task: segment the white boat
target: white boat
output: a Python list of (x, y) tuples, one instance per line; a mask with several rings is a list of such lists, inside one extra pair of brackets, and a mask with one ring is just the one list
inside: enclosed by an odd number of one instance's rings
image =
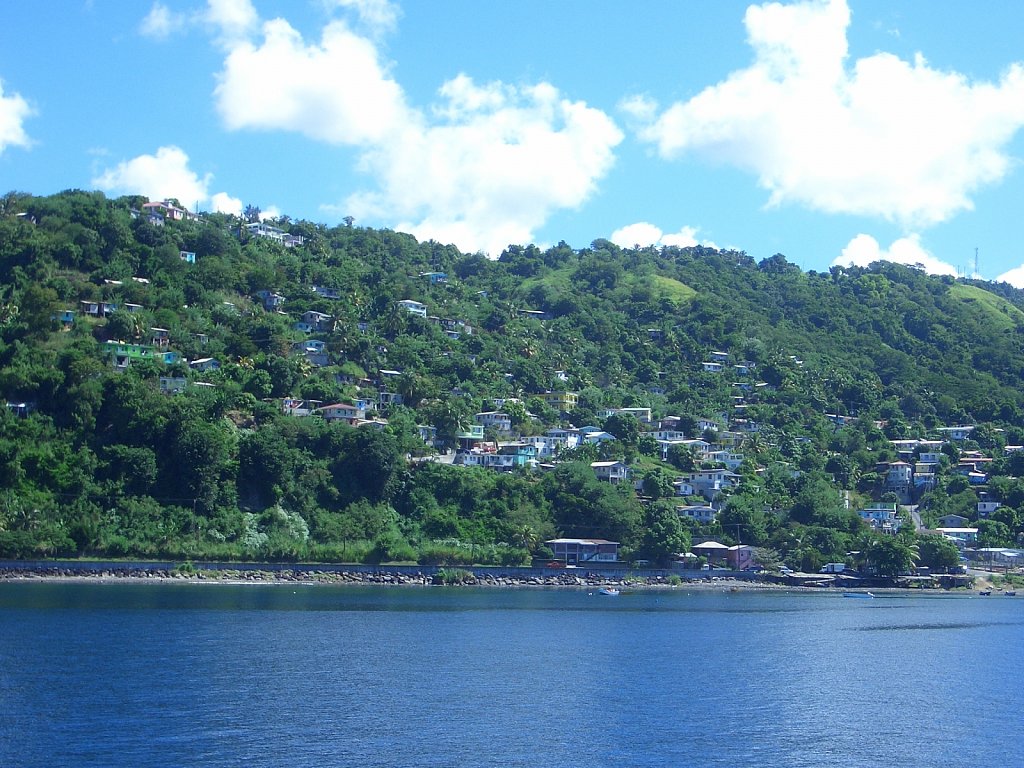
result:
[(601, 588), (598, 593), (599, 595), (612, 596), (617, 596), (621, 593), (617, 588), (608, 587), (604, 588)]
[(873, 599), (875, 596), (870, 592), (844, 592), (843, 595), (844, 598), (860, 598)]

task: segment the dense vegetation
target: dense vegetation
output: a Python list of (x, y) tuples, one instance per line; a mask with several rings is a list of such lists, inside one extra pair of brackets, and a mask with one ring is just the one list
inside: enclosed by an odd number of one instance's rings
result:
[[(245, 232), (242, 219), (216, 214), (158, 225), (136, 212), (146, 201), (72, 190), (46, 198), (11, 192), (0, 200), (0, 394), (14, 406), (0, 413), (0, 556), (76, 555), (399, 561), (448, 564), (528, 562), (555, 535), (603, 537), (623, 542), (625, 555), (663, 562), (703, 537), (761, 545), (765, 558), (809, 570), (859, 551), (897, 571), (915, 556), (938, 565), (956, 555), (934, 537), (917, 537), (911, 524), (897, 537), (873, 534), (848, 506), (887, 499), (881, 467), (897, 458), (891, 439), (934, 436), (942, 425), (974, 424), (969, 442), (946, 446), (935, 488), (914, 498), (927, 525), (949, 512), (977, 520), (978, 489), (955, 470), (960, 451), (978, 449), (993, 458), (984, 490), (1003, 505), (979, 524), (982, 543), (1012, 545), (1024, 530), (1024, 460), (1001, 449), (1024, 441), (1024, 293), (1003, 285), (933, 277), (893, 264), (805, 273), (778, 255), (757, 263), (742, 252), (701, 248), (620, 248), (602, 239), (583, 249), (511, 247), (495, 260), (391, 231), (281, 219), (271, 222), (306, 241), (295, 249)], [(703, 527), (678, 517), (671, 480), (694, 463), (684, 450), (662, 455), (630, 418), (597, 416), (602, 408), (632, 406), (678, 416), (692, 438), (699, 418), (710, 418), (727, 431), (739, 418), (759, 426), (733, 445), (744, 455), (739, 486), (728, 495), (715, 523)], [(431, 425), (449, 442), (496, 398), (519, 398), (506, 406), (517, 432), (529, 436), (557, 424), (599, 425), (620, 439), (577, 449), (548, 471), (498, 471), (433, 462), (416, 426)], [(381, 407), (384, 429), (354, 427), (282, 412), (283, 397), (334, 403), (376, 397), (378, 388), (402, 395), (405, 405)], [(136, 360), (115, 372), (105, 341), (149, 344), (154, 328), (165, 329), (178, 361)], [(597, 459), (626, 459), (643, 492), (597, 480), (588, 463)], [(714, 349), (753, 365), (748, 387), (737, 389), (734, 374), (706, 372), (701, 364)], [(533, 395), (568, 389), (579, 393), (579, 407), (564, 415)], [(329, 329), (307, 335), (294, 325), (308, 309), (332, 316)], [(157, 386), (161, 376), (213, 384), (166, 395)], [(410, 314), (396, 304), (405, 298), (423, 302), (440, 322)], [(325, 365), (294, 348), (310, 339), (324, 342)], [(108, 318), (84, 315), (81, 301), (116, 303)], [(254, 295), (264, 289), (286, 297), (280, 311), (268, 310)], [(214, 357), (220, 370), (198, 371), (187, 361)], [(70, 329), (61, 328), (59, 312), (76, 310)], [(448, 281), (431, 284), (425, 272), (446, 272)]]

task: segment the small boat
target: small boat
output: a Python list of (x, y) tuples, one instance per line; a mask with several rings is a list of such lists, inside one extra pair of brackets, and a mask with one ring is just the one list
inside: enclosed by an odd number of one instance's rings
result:
[(620, 593), (619, 589), (610, 587), (601, 588), (598, 593), (599, 595), (610, 596), (618, 596)]
[(875, 597), (872, 592), (844, 592), (842, 596), (845, 598), (851, 598), (872, 599)]
[(992, 592), (989, 588), (989, 590), (983, 590), (979, 592), (979, 595), (984, 596), (988, 596), (992, 594)]
[(1016, 591), (1004, 591), (1004, 595), (1009, 596), (1016, 596)]

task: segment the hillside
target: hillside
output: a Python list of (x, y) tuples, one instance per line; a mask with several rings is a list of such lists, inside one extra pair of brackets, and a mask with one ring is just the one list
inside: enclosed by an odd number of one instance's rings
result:
[(704, 538), (760, 545), (763, 559), (806, 569), (858, 557), (891, 565), (919, 545), (922, 562), (952, 555), (898, 516), (874, 527), (856, 509), (915, 502), (929, 525), (951, 512), (977, 522), (981, 543), (1013, 545), (1021, 534), (1024, 491), (1016, 446), (1024, 444), (1024, 293), (1003, 285), (938, 278), (892, 264), (807, 274), (778, 254), (757, 264), (742, 252), (697, 248), (622, 249), (603, 239), (584, 249), (511, 247), (495, 260), (391, 231), (281, 219), (260, 224), (218, 214), (193, 215), (173, 204), (69, 190), (46, 198), (11, 192), (0, 200), (0, 391), (7, 403), (0, 432), (0, 556), (87, 555), (446, 562), (526, 562), (555, 536), (608, 538), (622, 543), (624, 557), (663, 562)]

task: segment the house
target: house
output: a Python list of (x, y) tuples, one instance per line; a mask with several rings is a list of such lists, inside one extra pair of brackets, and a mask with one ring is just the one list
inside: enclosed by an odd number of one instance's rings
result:
[(951, 441), (961, 442), (969, 439), (975, 428), (973, 425), (963, 425), (959, 426), (938, 428), (937, 431), (945, 434)]
[(721, 373), (724, 367), (722, 363), (711, 361), (706, 361), (702, 362), (703, 372), (716, 373)]
[(284, 398), (282, 401), (282, 412), (286, 415), (301, 417), (312, 415), (322, 406), (322, 401), (306, 399)]
[(598, 461), (590, 463), (591, 468), (594, 472), (597, 479), (607, 481), (613, 484), (618, 484), (626, 481), (629, 479), (631, 472), (628, 466), (622, 462), (618, 461)]
[(717, 510), (711, 506), (705, 505), (683, 505), (676, 507), (676, 511), (681, 517), (685, 517), (693, 520), (703, 525), (714, 523), (717, 514)]
[(380, 406), (399, 405), (403, 405), (404, 401), (403, 395), (399, 393), (392, 393), (384, 391), (380, 391), (378, 395), (377, 401)]
[(325, 313), (309, 310), (302, 314), (302, 322), (308, 326), (313, 331), (321, 331), (328, 332), (333, 330), (333, 316)]
[(705, 454), (705, 460), (722, 464), (728, 469), (733, 470), (737, 469), (744, 461), (744, 454), (725, 450), (718, 451), (710, 451)]
[(29, 401), (19, 401), (17, 402), (7, 401), (6, 404), (7, 409), (16, 416), (20, 418), (27, 418), (36, 408), (35, 402)]
[(96, 301), (81, 301), (80, 303), (83, 313), (92, 317), (108, 317), (116, 311), (117, 307), (117, 303)]
[(420, 302), (408, 299), (396, 302), (397, 306), (414, 315), (425, 318), (427, 317), (427, 306)]
[(189, 367), (194, 370), (202, 372), (219, 370), (220, 364), (216, 358), (207, 357), (205, 358), (200, 358), (189, 362)]
[(181, 261), (191, 264), (195, 264), (196, 260), (196, 253), (184, 250), (179, 250), (179, 257)]
[(570, 391), (548, 391), (532, 395), (541, 400), (549, 406), (562, 413), (567, 413), (573, 411), (578, 404), (578, 393)]
[(729, 358), (729, 353), (722, 351), (711, 351), (708, 356), (711, 361), (721, 363), (726, 363)]
[(746, 570), (755, 566), (755, 550), (753, 546), (740, 544), (731, 546), (726, 550), (726, 561), (734, 570)]
[(75, 311), (70, 309), (64, 309), (52, 315), (52, 319), (60, 324), (63, 330), (69, 330), (73, 327), (75, 320)]
[(672, 483), (673, 487), (675, 490), (675, 496), (680, 497), (686, 497), (698, 495), (695, 489), (688, 479), (681, 477), (675, 479)]
[(858, 510), (858, 514), (873, 530), (888, 534), (897, 534), (903, 521), (897, 516), (897, 504), (886, 504), (882, 503)]
[(969, 544), (973, 544), (977, 542), (978, 528), (970, 527), (942, 527), (935, 529), (946, 538), (952, 540), (962, 550)]
[(900, 490), (905, 491), (910, 488), (912, 480), (912, 468), (910, 464), (900, 461), (889, 463), (886, 475), (886, 488), (893, 490)]
[(270, 290), (264, 289), (256, 292), (255, 296), (260, 299), (264, 307), (268, 311), (272, 311), (281, 308), (285, 302), (285, 296)]
[(154, 327), (150, 327), (151, 337), (151, 344), (156, 347), (164, 348), (168, 347), (170, 342), (168, 329)]
[(1002, 506), (1001, 502), (993, 500), (985, 499), (977, 502), (977, 511), (980, 518), (987, 518), (990, 514), (998, 509)]
[(314, 339), (310, 339), (293, 343), (292, 348), (306, 354), (315, 354), (313, 355), (325, 354), (326, 348), (326, 341)]
[(644, 437), (652, 437), (656, 440), (677, 441), (686, 439), (686, 432), (681, 432), (677, 429), (656, 429), (649, 432), (644, 432)]
[(341, 299), (341, 292), (337, 289), (324, 286), (313, 285), (312, 290), (314, 293), (321, 297), (333, 300), (337, 300)]
[(365, 411), (358, 409), (355, 405), (344, 403), (339, 403), (321, 407), (316, 412), (323, 418), (328, 421), (342, 421), (352, 425), (357, 421), (365, 419)]
[(171, 364), (177, 362), (179, 358), (178, 353), (171, 351), (161, 351), (151, 345), (128, 343), (121, 341), (106, 341), (105, 346), (105, 351), (112, 359), (112, 363), (115, 370), (121, 371), (125, 370), (131, 365), (132, 361), (153, 360), (163, 364)]
[(515, 442), (513, 443), (499, 443), (496, 449), (490, 446), (485, 448), (477, 447), (459, 450), (456, 455), (454, 462), (461, 465), (470, 466), (479, 466), (500, 471), (510, 471), (517, 468), (531, 466), (536, 463), (534, 447), (525, 443)]
[(722, 426), (715, 420), (704, 418), (697, 418), (697, 428), (702, 433), (708, 430), (718, 431)]
[(692, 486), (697, 493), (712, 502), (721, 492), (733, 488), (738, 482), (740, 476), (726, 469), (703, 469), (692, 473), (685, 478)]
[(499, 443), (496, 455), (500, 457), (510, 457), (513, 466), (525, 466), (536, 457), (536, 451), (534, 447), (522, 442), (508, 442), (506, 443)]
[(184, 377), (175, 377), (161, 376), (159, 379), (159, 391), (166, 394), (176, 394), (184, 391), (187, 385), (187, 379)]
[(620, 543), (601, 539), (581, 539), (561, 538), (544, 541), (545, 545), (551, 549), (554, 554), (554, 559), (570, 565), (583, 565), (599, 563), (617, 563)]
[(938, 524), (940, 528), (963, 528), (968, 522), (968, 518), (954, 514), (948, 514), (938, 518)]
[(476, 413), (474, 417), (475, 422), (501, 433), (510, 433), (512, 429), (511, 421), (511, 417), (506, 413), (498, 411)]
[(550, 314), (546, 312), (538, 310), (522, 309), (518, 309), (517, 314), (521, 317), (534, 319), (543, 321), (550, 320), (551, 318)]
[(245, 225), (245, 228), (248, 232), (250, 236), (270, 239), (280, 243), (289, 248), (304, 245), (304, 237), (296, 235), (292, 235), (279, 228), (260, 222), (253, 222)]
[(588, 444), (599, 444), (605, 442), (616, 440), (615, 436), (605, 431), (593, 428), (586, 432), (580, 430), (582, 442)]
[(442, 284), (447, 282), (447, 275), (443, 272), (421, 272), (418, 277), (426, 278), (430, 285)]
[(161, 220), (161, 224), (165, 220), (172, 220), (177, 221), (186, 219), (187, 211), (175, 205), (170, 201), (165, 200), (163, 201), (146, 203), (142, 205), (142, 212), (151, 218), (157, 217)]
[(460, 447), (466, 450), (481, 442), (485, 439), (484, 429), (483, 425), (477, 424), (470, 424), (464, 429), (456, 433), (456, 437), (459, 442)]

